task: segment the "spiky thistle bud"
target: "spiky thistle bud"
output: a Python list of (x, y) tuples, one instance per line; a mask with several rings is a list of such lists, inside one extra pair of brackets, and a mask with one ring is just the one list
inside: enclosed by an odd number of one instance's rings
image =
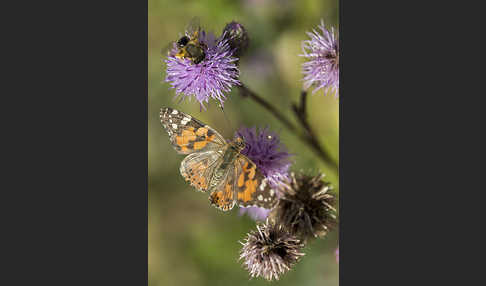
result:
[(281, 225), (276, 225), (272, 224), (267, 220), (265, 224), (257, 225), (257, 231), (250, 232), (244, 242), (240, 242), (243, 246), (240, 253), (240, 258), (252, 277), (262, 277), (267, 280), (279, 279), (281, 275), (288, 271), (305, 254), (301, 252), (304, 245), (297, 237), (291, 234)]
[(224, 39), (228, 40), (228, 42), (232, 50), (233, 50), (234, 56), (240, 58), (246, 51), (249, 44), (249, 39), (248, 34), (245, 28), (239, 23), (233, 21), (227, 24), (223, 30)]
[(299, 173), (298, 175), (293, 172), (290, 175), (289, 188), (281, 189), (281, 197), (276, 205), (272, 210), (269, 216), (271, 220), (286, 227), (294, 234), (305, 241), (309, 238), (314, 237), (322, 237), (326, 235), (330, 229), (336, 222), (336, 211), (333, 206), (334, 198), (328, 191), (332, 189), (329, 183), (322, 180), (324, 175), (311, 176)]

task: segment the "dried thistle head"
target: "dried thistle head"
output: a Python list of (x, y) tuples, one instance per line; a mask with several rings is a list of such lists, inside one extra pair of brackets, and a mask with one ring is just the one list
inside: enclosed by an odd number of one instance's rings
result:
[(324, 237), (328, 232), (336, 223), (336, 211), (333, 206), (334, 202), (334, 196), (329, 193), (331, 189), (330, 183), (323, 181), (323, 173), (316, 176), (311, 176), (300, 173), (296, 174), (292, 172), (290, 176), (289, 188), (281, 190), (281, 196), (277, 204), (270, 213), (269, 218), (273, 221), (286, 227), (289, 231), (305, 241), (309, 238), (314, 237)]
[(267, 220), (266, 224), (257, 225), (257, 231), (253, 231), (249, 233), (244, 243), (240, 253), (240, 259), (244, 260), (244, 264), (252, 277), (262, 277), (270, 281), (274, 279), (278, 280), (281, 275), (290, 270), (293, 265), (299, 261), (300, 257), (304, 255), (301, 251), (304, 245), (297, 237), (291, 234), (282, 226), (272, 224)]

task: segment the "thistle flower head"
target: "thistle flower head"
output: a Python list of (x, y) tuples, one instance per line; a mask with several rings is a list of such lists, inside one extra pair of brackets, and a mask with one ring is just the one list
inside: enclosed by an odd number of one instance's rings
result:
[(257, 225), (257, 231), (253, 231), (248, 234), (246, 239), (242, 244), (243, 246), (240, 252), (240, 258), (252, 277), (257, 277), (261, 276), (267, 280), (279, 279), (281, 275), (290, 270), (293, 265), (299, 261), (300, 257), (304, 255), (301, 251), (304, 245), (298, 238), (287, 232), (283, 226), (277, 226), (272, 224), (267, 221), (265, 224)]
[(234, 50), (234, 56), (239, 58), (245, 53), (247, 48), (249, 44), (249, 39), (248, 34), (245, 28), (239, 23), (233, 21), (226, 25), (223, 31), (223, 38), (228, 40), (229, 45), (232, 50)]
[(245, 147), (241, 152), (253, 161), (257, 167), (268, 180), (271, 186), (277, 188), (285, 183), (288, 178), (288, 170), (291, 164), (289, 157), (291, 156), (287, 151), (286, 147), (280, 141), (279, 137), (276, 133), (272, 132), (265, 128), (258, 130), (255, 127), (251, 128), (242, 127), (235, 133), (235, 137), (242, 137), (245, 143)]
[(330, 183), (322, 181), (323, 173), (316, 176), (310, 176), (302, 174), (296, 174), (292, 172), (290, 175), (290, 188), (282, 189), (280, 198), (277, 204), (272, 210), (269, 216), (272, 220), (287, 227), (292, 233), (305, 240), (311, 237), (322, 237), (326, 235), (330, 229), (336, 222), (335, 208), (333, 207), (334, 197), (328, 192), (331, 188)]
[(251, 207), (241, 208), (239, 210), (239, 214), (242, 215), (246, 214), (254, 220), (257, 221), (264, 221), (267, 217), (270, 211), (271, 210), (259, 207), (253, 207), (255, 206)]
[(317, 92), (318, 90), (323, 89), (325, 94), (330, 93), (335, 93), (335, 97), (339, 96), (339, 43), (333, 27), (330, 31), (325, 27), (323, 20), (318, 27), (321, 32), (316, 31), (314, 28), (312, 32), (306, 32), (310, 39), (302, 42), (302, 48), (303, 54), (299, 56), (305, 57), (305, 62), (303, 66), (304, 83), (303, 86), (305, 90), (309, 89), (312, 85), (314, 88), (313, 93)]
[(225, 93), (230, 92), (233, 85), (241, 85), (238, 79), (239, 75), (239, 71), (236, 65), (237, 58), (233, 56), (233, 52), (230, 47), (227, 39), (215, 38), (214, 34), (201, 31), (198, 39), (205, 54), (204, 60), (196, 64), (188, 58), (176, 58), (178, 47), (174, 44), (165, 61), (167, 66), (165, 81), (170, 83), (171, 87), (175, 89), (176, 97), (181, 97), (181, 99), (194, 97), (200, 103), (201, 107), (205, 109), (204, 103), (208, 103), (210, 98), (218, 100), (222, 106), (226, 97)]

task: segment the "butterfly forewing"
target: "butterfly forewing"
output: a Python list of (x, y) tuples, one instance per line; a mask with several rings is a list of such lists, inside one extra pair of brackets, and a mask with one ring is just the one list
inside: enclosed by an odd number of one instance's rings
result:
[(224, 139), (220, 134), (210, 127), (202, 122), (184, 113), (174, 109), (168, 108), (162, 108), (160, 114), (161, 123), (170, 136), (170, 141), (177, 152), (181, 154), (190, 154), (196, 152), (202, 152), (210, 150), (218, 150), (227, 144)]

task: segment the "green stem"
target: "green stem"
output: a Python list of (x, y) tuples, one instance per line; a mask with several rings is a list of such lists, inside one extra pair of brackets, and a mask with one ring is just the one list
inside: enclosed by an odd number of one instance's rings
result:
[(250, 98), (262, 106), (280, 121), (294, 134), (295, 134), (315, 152), (324, 163), (328, 164), (338, 174), (338, 165), (324, 148), (320, 144), (314, 131), (311, 127), (307, 119), (306, 103), (307, 93), (303, 91), (301, 94), (300, 103), (299, 105), (293, 103), (292, 108), (300, 124), (305, 129), (304, 133), (300, 132), (297, 127), (272, 105), (260, 96), (251, 90), (243, 84), (239, 88), (241, 96)]

